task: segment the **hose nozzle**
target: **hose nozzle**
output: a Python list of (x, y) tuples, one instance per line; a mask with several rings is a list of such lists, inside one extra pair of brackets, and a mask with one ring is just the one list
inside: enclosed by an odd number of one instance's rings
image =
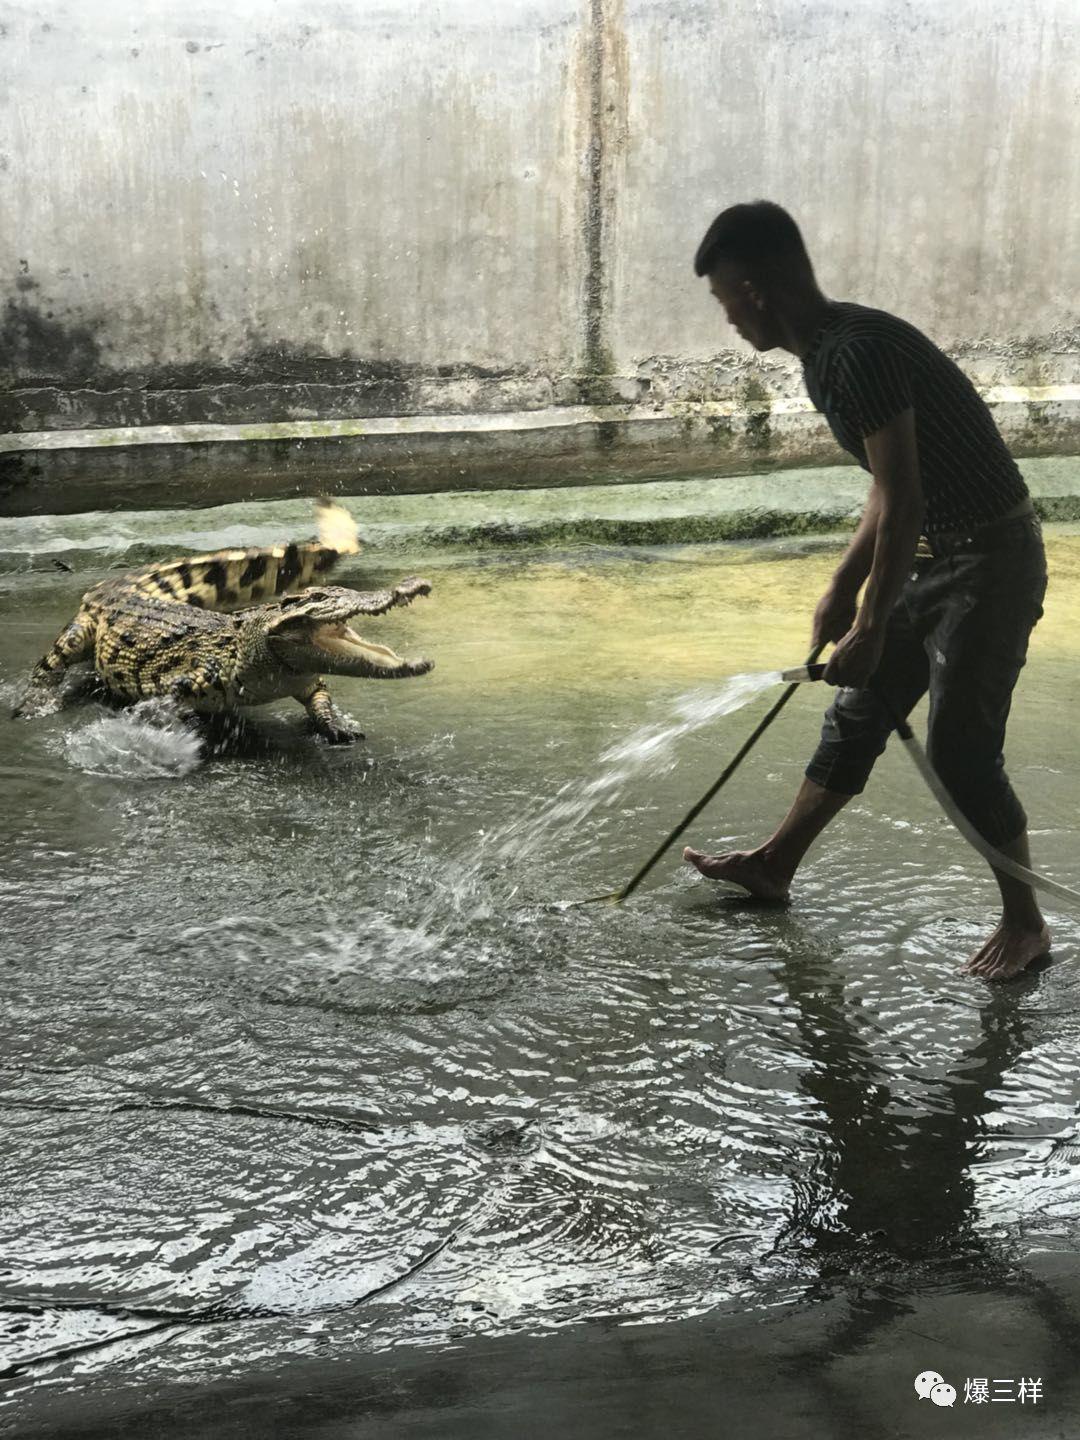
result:
[(799, 683), (819, 681), (823, 677), (826, 667), (825, 663), (816, 663), (797, 667), (781, 672), (781, 680), (786, 683)]

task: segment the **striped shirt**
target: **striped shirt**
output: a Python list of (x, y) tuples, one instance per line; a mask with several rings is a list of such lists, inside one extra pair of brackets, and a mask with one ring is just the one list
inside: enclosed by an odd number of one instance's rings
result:
[(914, 408), (920, 474), (925, 506), (924, 534), (963, 531), (994, 521), (1013, 509), (1028, 495), (1027, 486), (986, 405), (960, 367), (910, 323), (888, 313), (849, 302), (831, 302), (827, 318), (803, 358), (803, 376), (811, 402), (824, 415), (838, 444), (869, 471), (863, 440), (910, 406)]

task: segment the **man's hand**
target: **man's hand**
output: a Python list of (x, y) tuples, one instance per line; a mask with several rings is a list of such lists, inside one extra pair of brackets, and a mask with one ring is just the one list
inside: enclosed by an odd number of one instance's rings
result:
[(826, 644), (840, 641), (854, 625), (856, 613), (856, 595), (846, 586), (839, 584), (834, 580), (819, 602), (814, 614), (812, 637), (812, 646), (816, 651)]
[[(923, 516), (924, 503), (920, 479), (914, 409), (910, 406), (875, 431), (863, 437), (874, 485), (859, 529), (815, 617), (815, 633), (827, 640), (826, 630), (844, 613), (850, 621), (851, 611), (843, 611), (841, 600), (831, 598), (834, 591), (854, 596), (863, 576), (867, 579), (861, 605), (826, 665), (823, 678), (832, 685), (864, 689), (881, 662), (889, 618), (910, 571)], [(867, 577), (864, 565), (869, 554), (873, 556)]]
[(854, 624), (838, 643), (827, 664), (822, 678), (827, 683), (838, 686), (864, 689), (878, 667), (883, 652), (885, 636), (883, 629), (876, 630)]

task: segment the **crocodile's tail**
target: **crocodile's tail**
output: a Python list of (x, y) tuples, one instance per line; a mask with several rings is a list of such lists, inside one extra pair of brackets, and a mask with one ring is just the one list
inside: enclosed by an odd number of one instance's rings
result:
[(265, 601), (308, 586), (315, 577), (327, 574), (342, 555), (358, 553), (360, 546), (356, 524), (349, 512), (331, 501), (318, 501), (318, 540), (259, 548), (235, 549), (155, 565), (128, 577), (128, 583), (141, 594), (160, 601), (184, 604), (213, 611), (227, 611)]

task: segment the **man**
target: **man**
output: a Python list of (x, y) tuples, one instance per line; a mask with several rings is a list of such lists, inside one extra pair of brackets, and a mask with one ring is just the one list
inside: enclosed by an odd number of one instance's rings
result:
[[(819, 288), (797, 224), (780, 206), (760, 200), (726, 209), (710, 226), (693, 262), (735, 329), (759, 351), (781, 348), (800, 358), (808, 394), (839, 442), (873, 476), (869, 496), (857, 530), (814, 614), (813, 644), (836, 643), (823, 678), (841, 688), (826, 715), (820, 742), (790, 811), (774, 834), (755, 850), (709, 856), (688, 848), (683, 856), (706, 877), (734, 883), (762, 899), (782, 900), (808, 847), (852, 796), (861, 792), (892, 727), (889, 711), (905, 716), (929, 690), (928, 756), (960, 809), (997, 851), (1030, 867), (1025, 814), (1004, 771), (1002, 748), (1012, 692), (1024, 662), (1030, 631), (1041, 614), (1047, 576), (1041, 534), (1026, 486), (986, 406), (962, 371), (916, 328), (895, 316), (853, 303), (829, 301)], [(1004, 909), (998, 927), (966, 965), (965, 972), (989, 979), (1007, 979), (1050, 950), (1050, 936), (1031, 888), (995, 869)]]

